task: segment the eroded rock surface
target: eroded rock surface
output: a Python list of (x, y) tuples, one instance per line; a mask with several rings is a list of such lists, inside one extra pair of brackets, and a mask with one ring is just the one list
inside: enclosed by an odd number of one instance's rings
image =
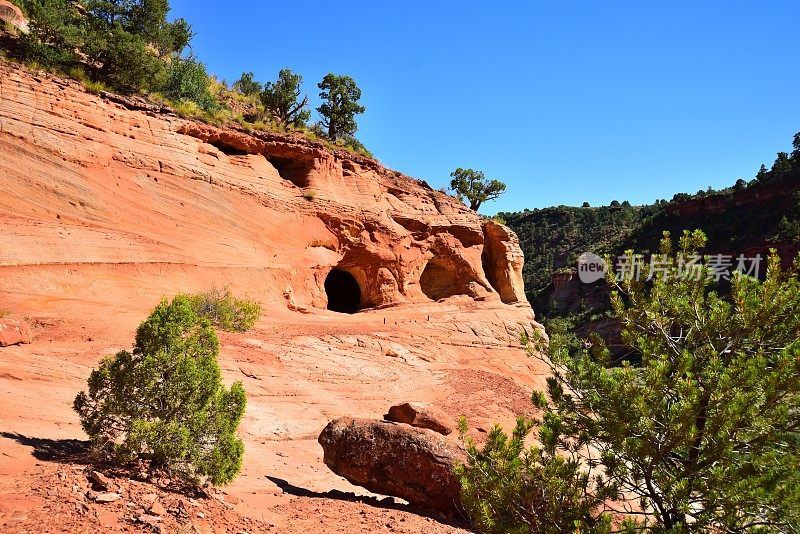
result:
[(391, 406), (384, 418), (389, 421), (408, 424), (415, 427), (429, 429), (434, 431), (443, 435), (448, 435), (452, 433), (454, 429), (453, 419), (441, 410), (429, 404), (417, 402), (407, 402)]
[[(97, 291), (121, 264), (135, 264), (144, 276), (156, 274), (170, 288), (188, 279), (180, 270), (203, 271), (233, 266), (254, 279), (260, 294), (294, 309), (331, 305), (325, 279), (334, 271), (344, 272), (354, 280), (357, 309), (436, 301), (457, 296), (510, 303), (525, 302), (521, 273), (522, 255), (513, 232), (495, 223), (485, 223), (455, 198), (433, 190), (426, 183), (385, 168), (373, 160), (343, 151), (332, 151), (297, 134), (287, 135), (218, 127), (180, 118), (164, 108), (129, 99), (89, 94), (76, 82), (40, 75), (0, 62), (0, 180), (0, 222), (12, 229), (15, 247), (0, 250), (0, 266), (37, 265), (39, 273), (17, 270), (12, 280), (3, 280), (3, 291), (24, 291), (46, 267), (55, 279), (51, 287), (70, 297), (68, 265), (90, 264), (99, 271)], [(162, 269), (177, 264), (181, 269)]]
[(28, 344), (32, 342), (32, 336), (30, 327), (25, 320), (8, 317), (4, 318), (0, 317), (0, 347), (5, 347), (20, 344)]
[(324, 450), (324, 462), (333, 471), (351, 482), (376, 493), (403, 498), (413, 504), (446, 513), (456, 513), (460, 505), (460, 485), (453, 471), (454, 464), (464, 460), (463, 452), (439, 434), (407, 425), (384, 421), (343, 417), (330, 422), (321, 433), (318, 440)]

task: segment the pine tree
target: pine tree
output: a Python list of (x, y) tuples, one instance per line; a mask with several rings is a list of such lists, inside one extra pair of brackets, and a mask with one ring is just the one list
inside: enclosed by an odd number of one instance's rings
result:
[(358, 128), (355, 119), (355, 115), (364, 113), (366, 108), (358, 103), (361, 96), (361, 91), (351, 77), (328, 74), (318, 85), (323, 103), (317, 110), (322, 117), (322, 124), (327, 130), (328, 137), (334, 141), (342, 137), (353, 136)]
[(472, 169), (467, 169), (459, 168), (451, 173), (450, 189), (461, 199), (467, 199), (471, 210), (477, 211), (485, 201), (497, 199), (506, 189), (506, 184), (497, 180), (491, 180), (487, 179), (482, 171), (476, 171)]
[(300, 98), (301, 92), (302, 76), (294, 73), (289, 69), (281, 69), (277, 82), (267, 82), (261, 93), (261, 100), (266, 110), (276, 122), (285, 126), (303, 127), (310, 117), (310, 111), (306, 109), (308, 102), (307, 94)]

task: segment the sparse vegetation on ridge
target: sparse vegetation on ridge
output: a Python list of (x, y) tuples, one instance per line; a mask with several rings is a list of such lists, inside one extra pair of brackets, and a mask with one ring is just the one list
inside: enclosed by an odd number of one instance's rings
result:
[[(31, 32), (26, 35), (17, 35), (8, 51), (10, 57), (35, 69), (42, 69), (78, 79), (94, 94), (104, 91), (141, 94), (167, 105), (181, 115), (219, 125), (237, 123), (246, 129), (272, 131), (298, 131), (311, 140), (322, 142), (327, 148), (344, 150), (373, 158), (372, 154), (354, 137), (355, 121), (339, 114), (333, 122), (347, 127), (327, 130), (307, 126), (310, 115), (307, 98), (300, 98), (302, 77), (286, 69), (281, 70), (277, 81), (259, 84), (252, 73), (245, 73), (232, 87), (208, 74), (202, 62), (185, 51), (194, 34), (188, 22), (181, 18), (168, 23), (169, 4), (167, 0), (146, 1), (96, 0), (14, 0), (30, 20)], [(355, 104), (347, 112), (362, 113), (363, 108)], [(360, 91), (352, 80), (345, 76), (352, 83), (349, 92)], [(330, 119), (320, 111), (323, 122)]]
[(260, 317), (261, 307), (258, 303), (252, 300), (236, 298), (232, 294), (229, 287), (221, 289), (214, 288), (201, 293), (184, 296), (191, 305), (194, 312), (199, 317), (207, 319), (215, 326), (225, 331), (234, 332), (244, 332), (250, 329)]

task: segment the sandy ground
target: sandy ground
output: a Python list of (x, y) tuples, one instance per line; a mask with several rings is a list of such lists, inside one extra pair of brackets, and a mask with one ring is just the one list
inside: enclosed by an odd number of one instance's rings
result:
[[(516, 413), (530, 413), (529, 391), (541, 381), (532, 362), (518, 349), (479, 337), (480, 328), (494, 312), (457, 303), (371, 311), (350, 316), (323, 311), (307, 314), (288, 312), (265, 314), (253, 330), (243, 334), (221, 333), (221, 363), (226, 382), (243, 381), (248, 394), (248, 408), (241, 429), (247, 448), (242, 476), (224, 490), (227, 506), (214, 508), (204, 505), (206, 520), (188, 519), (204, 532), (263, 531), (362, 532), (380, 530), (404, 532), (452, 532), (465, 525), (456, 518), (432, 517), (392, 499), (374, 496), (333, 474), (322, 462), (322, 451), (315, 439), (328, 420), (343, 415), (380, 417), (392, 403), (407, 400), (431, 401), (455, 418), (466, 414), (478, 438), (495, 420), (510, 424)], [(85, 437), (70, 403), (100, 359), (130, 345), (142, 310), (121, 310), (105, 316), (96, 304), (71, 302), (57, 307), (49, 316), (26, 315), (34, 328), (34, 344), (0, 349), (0, 525), (6, 531), (41, 531), (42, 525), (53, 525), (53, 532), (96, 528), (125, 531), (142, 527), (132, 524), (130, 510), (123, 502), (105, 505), (89, 504), (96, 511), (84, 513), (72, 503), (71, 483), (59, 479), (59, 473), (73, 473), (87, 461), (80, 451)], [(54, 509), (66, 519), (52, 523)]]

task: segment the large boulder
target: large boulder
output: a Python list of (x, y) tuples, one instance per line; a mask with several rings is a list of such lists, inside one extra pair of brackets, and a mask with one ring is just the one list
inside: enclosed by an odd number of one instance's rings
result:
[(452, 418), (442, 411), (429, 404), (416, 402), (407, 402), (392, 406), (384, 417), (388, 421), (408, 424), (415, 427), (429, 429), (444, 435), (448, 435), (453, 432), (454, 427)]
[(0, 347), (5, 347), (18, 344), (28, 344), (32, 342), (32, 337), (30, 328), (24, 320), (9, 318), (0, 318)]
[(448, 514), (457, 513), (460, 508), (460, 485), (453, 471), (454, 465), (464, 461), (465, 455), (458, 447), (450, 443), (440, 434), (402, 424), (385, 421), (343, 417), (330, 422), (321, 433), (318, 440), (324, 450), (324, 463), (335, 473), (375, 493), (402, 498), (412, 504)]

